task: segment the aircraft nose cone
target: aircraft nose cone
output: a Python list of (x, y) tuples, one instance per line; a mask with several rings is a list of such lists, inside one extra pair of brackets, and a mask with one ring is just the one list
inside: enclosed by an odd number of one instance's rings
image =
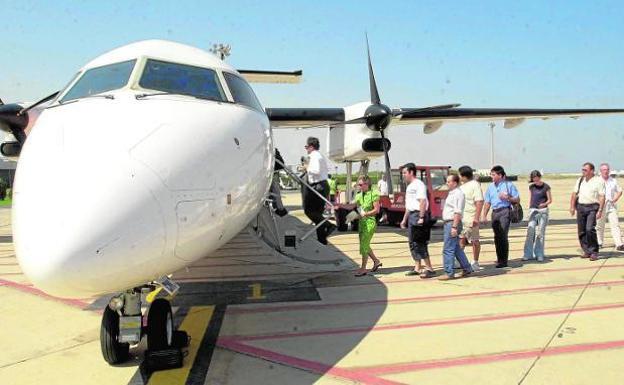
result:
[(65, 297), (82, 297), (122, 290), (137, 284), (136, 272), (150, 274), (150, 261), (162, 255), (165, 244), (165, 227), (162, 211), (152, 188), (141, 181), (139, 173), (126, 154), (118, 153), (112, 156), (96, 148), (84, 149), (78, 158), (68, 159), (63, 143), (54, 135), (52, 126), (49, 132), (26, 144), (20, 158), (14, 186), (13, 231), (17, 258), (23, 271), (35, 286), (50, 294)]

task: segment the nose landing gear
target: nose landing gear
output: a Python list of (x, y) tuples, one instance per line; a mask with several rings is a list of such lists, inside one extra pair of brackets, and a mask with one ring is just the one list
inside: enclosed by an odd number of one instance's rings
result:
[[(164, 283), (159, 282), (155, 285), (148, 285), (130, 290), (111, 299), (105, 309), (102, 318), (100, 334), (101, 349), (104, 360), (112, 365), (123, 363), (129, 358), (129, 351), (130, 345), (138, 345), (143, 336), (147, 336), (147, 345), (146, 360), (150, 362), (164, 362), (152, 359), (154, 357), (165, 357), (167, 367), (182, 367), (182, 357), (181, 348), (188, 346), (188, 337), (184, 331), (174, 331), (172, 308), (168, 299), (158, 298), (153, 301), (147, 310), (147, 316), (143, 315), (141, 307), (142, 303), (149, 303), (144, 298), (154, 297), (156, 293), (148, 294), (161, 287), (172, 295), (180, 287), (166, 278)], [(148, 322), (144, 326), (144, 320)]]

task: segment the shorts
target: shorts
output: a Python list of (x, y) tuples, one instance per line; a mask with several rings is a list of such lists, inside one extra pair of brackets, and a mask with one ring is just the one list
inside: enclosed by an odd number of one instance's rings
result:
[(472, 223), (468, 224), (463, 223), (463, 227), (462, 232), (461, 231), (460, 237), (465, 239), (467, 243), (471, 243), (475, 241), (478, 242), (480, 239), (479, 232), (479, 228), (478, 226), (472, 227)]

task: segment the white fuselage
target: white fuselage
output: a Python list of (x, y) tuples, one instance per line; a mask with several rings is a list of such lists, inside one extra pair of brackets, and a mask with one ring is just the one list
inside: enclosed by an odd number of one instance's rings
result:
[(205, 256), (225, 243), (242, 230), (257, 213), (268, 190), (274, 161), (271, 128), (266, 114), (236, 103), (197, 99), (183, 95), (160, 95), (136, 99), (138, 91), (130, 87), (108, 92), (114, 99), (92, 97), (49, 108), (41, 114), (22, 149), (14, 183), (13, 231), (17, 257), (24, 272), (36, 286), (53, 295), (68, 297), (84, 297), (123, 290), (140, 285), (177, 270)]

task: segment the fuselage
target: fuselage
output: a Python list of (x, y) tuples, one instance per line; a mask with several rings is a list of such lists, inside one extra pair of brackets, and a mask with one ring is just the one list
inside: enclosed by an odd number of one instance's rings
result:
[(105, 54), (86, 65), (52, 104), (38, 118), (21, 152), (14, 185), (13, 231), (17, 257), (24, 272), (36, 286), (53, 295), (68, 297), (83, 297), (124, 290), (150, 281), (181, 268), (217, 249), (242, 230), (257, 213), (268, 190), (274, 159), (270, 124), (251, 89), (234, 69), (209, 53), (181, 44), (154, 40), (131, 44)]

